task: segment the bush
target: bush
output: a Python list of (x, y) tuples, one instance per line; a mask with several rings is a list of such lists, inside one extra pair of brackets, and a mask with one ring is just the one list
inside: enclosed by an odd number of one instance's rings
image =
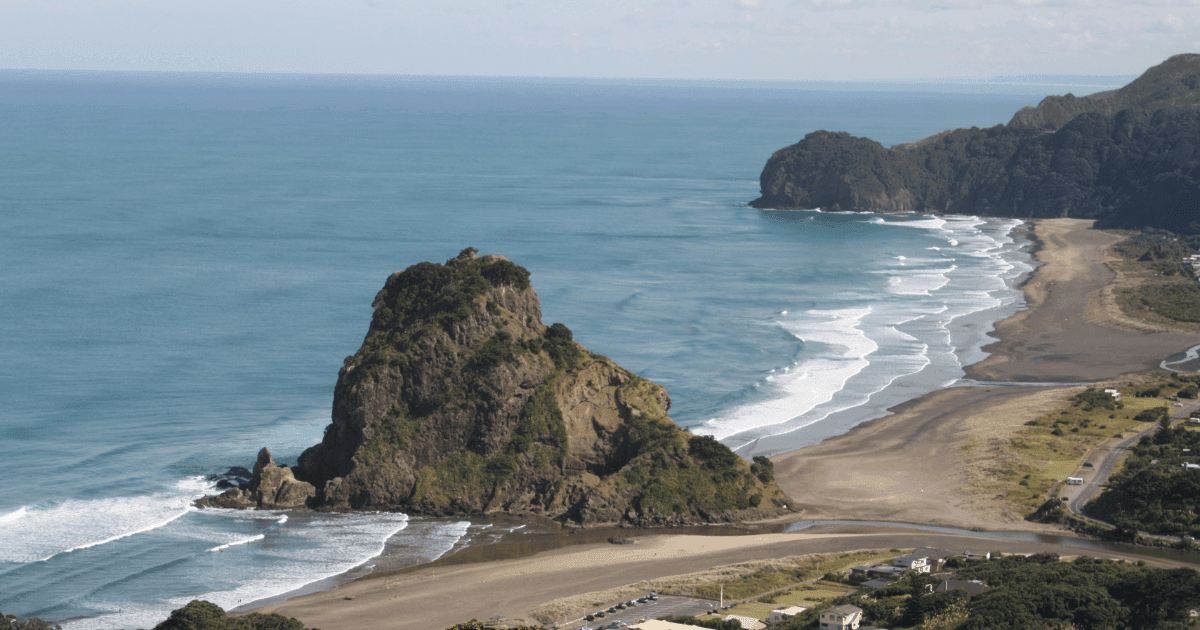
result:
[(773, 463), (769, 458), (762, 456), (754, 456), (751, 471), (762, 483), (767, 484), (774, 480)]
[(0, 612), (0, 630), (62, 630), (61, 625), (52, 625), (48, 622), (36, 617), (23, 620), (18, 619), (15, 615), (4, 615)]

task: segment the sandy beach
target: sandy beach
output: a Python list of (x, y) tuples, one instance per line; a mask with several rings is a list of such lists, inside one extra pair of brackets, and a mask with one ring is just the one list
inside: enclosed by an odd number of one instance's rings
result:
[[(404, 574), (363, 579), (332, 591), (304, 596), (262, 610), (282, 613), (323, 629), (380, 628), (437, 630), (473, 618), (527, 619), (531, 608), (557, 598), (737, 562), (799, 554), (927, 546), (1013, 552), (1049, 551), (1076, 556), (1084, 550), (1048, 539), (1044, 542), (1013, 542), (865, 526), (826, 527), (801, 533), (716, 537), (669, 534), (643, 536), (635, 545), (586, 544), (495, 562), (421, 568)], [(932, 524), (991, 530), (1047, 530), (1006, 512), (998, 502), (972, 491), (972, 478), (986, 472), (989, 445), (1001, 442), (1026, 420), (1049, 409), (1066, 394), (1067, 386), (998, 385), (940, 390), (894, 408), (893, 415), (858, 426), (845, 435), (774, 458), (778, 483), (804, 511), (799, 518), (873, 520)], [(966, 371), (971, 378), (989, 381), (1095, 381), (1146, 368), (1196, 343), (1196, 336), (1161, 329), (1127, 319), (1116, 307), (1111, 287), (1115, 274), (1108, 249), (1119, 237), (1089, 229), (1091, 221), (1062, 219), (1036, 221), (1033, 234), (1042, 243), (1035, 257), (1042, 263), (1024, 286), (1030, 308), (997, 325), (998, 342), (987, 348), (993, 356)], [(1123, 556), (1089, 549), (1091, 555)]]
[[(846, 434), (775, 458), (779, 486), (806, 510), (805, 517), (867, 519), (952, 525), (970, 528), (1045, 530), (1006, 510), (1006, 506), (972, 490), (972, 480), (986, 472), (988, 458), (1024, 421), (1046, 412), (1070, 392), (1067, 387), (998, 385), (990, 387), (958, 387), (933, 392), (892, 409), (894, 415), (860, 425)], [(1057, 219), (1033, 221), (1032, 228), (1038, 247), (1035, 256), (1040, 265), (1023, 285), (1028, 308), (997, 324), (994, 335), (1000, 340), (984, 349), (992, 354), (984, 361), (966, 368), (967, 376), (981, 381), (1097, 381), (1156, 366), (1160, 361), (1197, 343), (1197, 335), (1165, 330), (1127, 318), (1116, 305), (1112, 290), (1116, 274), (1111, 264), (1117, 258), (1109, 249), (1122, 237), (1090, 229), (1092, 220)]]

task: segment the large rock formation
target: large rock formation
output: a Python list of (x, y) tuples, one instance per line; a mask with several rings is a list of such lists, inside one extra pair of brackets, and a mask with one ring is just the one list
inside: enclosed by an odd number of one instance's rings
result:
[(662, 387), (640, 378), (576, 343), (564, 325), (545, 326), (526, 270), (499, 256), (477, 257), (470, 248), (444, 265), (422, 263), (391, 276), (374, 301), (374, 316), (361, 349), (344, 361), (335, 390), (332, 420), (321, 443), (302, 453), (295, 476), (320, 490), (312, 504), (325, 508), (401, 510), (413, 514), (441, 515), (501, 512), (540, 515), (576, 524), (616, 523), (658, 525), (734, 521), (785, 514), (788, 501), (772, 480), (769, 460), (747, 463), (715, 440), (681, 431), (666, 414), (671, 401)]
[(316, 496), (316, 489), (312, 484), (295, 479), (293, 471), (289, 467), (276, 465), (268, 448), (263, 447), (259, 453), (253, 469), (251, 481), (244, 487), (232, 488), (217, 496), (205, 497), (196, 502), (199, 507), (208, 507), (278, 509), (290, 509), (306, 507), (313, 503)]
[(819, 208), (830, 211), (937, 212), (1032, 218), (1071, 217), (1097, 219), (1099, 227), (1139, 228), (1149, 226), (1190, 234), (1200, 233), (1200, 72), (1200, 54), (1176, 55), (1121, 89), (1077, 98), (1072, 95), (1047, 97), (1035, 108), (1027, 107), (1016, 113), (1008, 125), (944, 131), (917, 142), (886, 148), (876, 142), (844, 133), (812, 132), (796, 144), (777, 151), (766, 163), (760, 178), (761, 196), (750, 204), (760, 208)]

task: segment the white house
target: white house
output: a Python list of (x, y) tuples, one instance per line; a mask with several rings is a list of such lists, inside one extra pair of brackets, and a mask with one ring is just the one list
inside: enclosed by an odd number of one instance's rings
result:
[(929, 573), (930, 569), (927, 556), (915, 554), (907, 554), (893, 558), (893, 566), (920, 573)]
[(775, 609), (770, 612), (767, 618), (767, 623), (775, 623), (784, 619), (792, 617), (802, 613), (808, 609), (800, 606), (788, 606)]
[(1105, 389), (1104, 392), (1109, 395), (1116, 400), (1119, 401), (1121, 400), (1121, 394), (1118, 389), (1111, 388), (1109, 389)]
[(851, 605), (840, 605), (825, 610), (820, 613), (820, 626), (821, 630), (858, 630), (861, 622), (863, 613), (862, 609)]

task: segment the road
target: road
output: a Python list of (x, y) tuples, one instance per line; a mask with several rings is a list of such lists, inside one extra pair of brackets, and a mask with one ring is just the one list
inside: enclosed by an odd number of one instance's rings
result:
[[(1159, 428), (1156, 424), (1114, 444), (1109, 441), (1102, 444), (1092, 451), (1086, 461), (1095, 464), (1093, 469), (1082, 467), (1076, 471), (1075, 475), (1084, 478), (1083, 486), (1063, 486), (1059, 496), (1067, 498), (1067, 507), (1069, 512), (1084, 519), (1094, 521), (1082, 513), (1086, 504), (1098, 494), (1116, 468), (1124, 452), (1143, 437), (1152, 434)], [(1187, 418), (1193, 410), (1200, 408), (1200, 400), (1185, 402), (1183, 407), (1173, 407), (1172, 419)], [(1098, 464), (1095, 457), (1101, 453), (1105, 453)]]

